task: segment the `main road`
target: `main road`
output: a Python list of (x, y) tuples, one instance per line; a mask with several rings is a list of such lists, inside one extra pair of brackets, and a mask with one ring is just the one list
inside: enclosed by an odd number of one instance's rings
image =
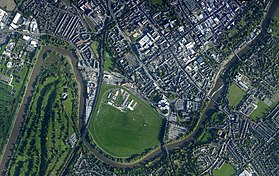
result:
[[(210, 101), (209, 103), (204, 110), (197, 124), (195, 129), (190, 135), (183, 139), (172, 143), (166, 144), (166, 149), (171, 150), (176, 149), (182, 146), (188, 142), (193, 141), (195, 136), (199, 130), (203, 128), (203, 123), (206, 119), (207, 117), (207, 113), (211, 110), (216, 108), (216, 101), (213, 100), (218, 99), (216, 98), (222, 95), (220, 94), (215, 94), (216, 91), (221, 89), (223, 89), (219, 87), (222, 87), (224, 83), (221, 77), (231, 68), (231, 66), (237, 62), (239, 62), (238, 58), (243, 54), (249, 49), (249, 45), (255, 43), (258, 39), (258, 37), (262, 35), (263, 32), (266, 32), (267, 23), (270, 18), (273, 17), (278, 6), (276, 3), (276, 0), (273, 0), (273, 1), (266, 15), (264, 20), (262, 21), (261, 26), (262, 29), (258, 36), (248, 43), (243, 47), (237, 51), (233, 51), (232, 54), (229, 59), (222, 64), (217, 74), (216, 75), (213, 88), (210, 94), (215, 96), (213, 97), (209, 96)], [(85, 137), (84, 140), (83, 140), (96, 157), (108, 164), (109, 164), (115, 167), (122, 168), (131, 168), (139, 166), (148, 161), (157, 155), (158, 155), (162, 152), (160, 147), (157, 149), (153, 151), (140, 160), (137, 161), (132, 163), (122, 163), (116, 162), (106, 157), (99, 152), (91, 146), (89, 142), (85, 140)], [(98, 96), (97, 94), (96, 97)]]
[[(61, 54), (69, 56), (71, 59), (75, 74), (80, 87), (81, 92), (85, 91), (83, 82), (79, 72), (76, 67), (77, 60), (70, 52), (65, 49), (52, 46), (44, 46), (32, 71), (32, 73), (22, 102), (14, 124), (10, 139), (9, 140), (1, 163), (0, 164), (0, 174), (3, 173), (6, 164), (7, 164), (19, 134), (21, 125), (24, 119), (25, 109), (27, 108), (29, 99), (32, 95), (33, 85), (38, 74), (39, 74), (42, 63), (42, 57), (43, 53), (49, 50), (55, 51)], [(98, 151), (91, 147), (90, 143), (86, 140), (85, 136), (88, 131), (88, 124), (81, 126), (82, 141), (86, 144), (96, 157), (105, 162), (115, 167), (124, 168), (130, 168), (138, 166), (146, 162), (162, 152), (160, 148), (154, 151), (146, 156), (142, 159), (133, 163), (119, 163), (111, 160), (107, 158), (100, 153)], [(188, 137), (183, 139), (183, 140), (165, 145), (170, 150), (178, 148), (188, 142), (192, 141), (197, 132), (203, 127), (203, 123), (207, 117), (206, 113), (216, 105), (212, 100), (205, 109), (195, 129)], [(221, 72), (225, 72), (234, 63), (236, 59), (231, 59), (228, 63), (224, 64), (222, 71), (220, 71), (216, 78), (216, 80), (212, 90), (217, 90), (223, 85), (219, 81), (221, 76)], [(263, 30), (261, 33), (266, 30), (267, 20), (272, 16), (273, 16), (278, 6), (276, 4), (276, 0), (274, 0), (270, 8), (269, 9), (268, 13), (261, 26)], [(81, 120), (83, 116), (84, 100), (84, 94), (80, 93), (80, 103), (79, 114)], [(97, 97), (99, 92), (102, 81), (103, 60), (101, 60), (101, 65), (99, 81), (96, 97)], [(242, 49), (234, 53), (234, 58), (239, 54), (243, 54), (243, 51), (247, 49), (247, 46)], [(102, 45), (100, 48), (102, 56), (104, 51), (104, 37), (103, 39)], [(257, 36), (251, 43), (257, 40)]]

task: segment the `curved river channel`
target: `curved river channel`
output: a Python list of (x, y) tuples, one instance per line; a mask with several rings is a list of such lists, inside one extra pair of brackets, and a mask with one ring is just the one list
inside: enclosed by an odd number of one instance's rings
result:
[[(104, 156), (91, 146), (89, 142), (84, 137), (88, 130), (86, 129), (83, 130), (82, 120), (84, 115), (85, 90), (84, 83), (80, 74), (77, 68), (77, 60), (70, 51), (66, 50), (66, 49), (54, 46), (43, 46), (40, 52), (36, 63), (34, 67), (22, 102), (12, 130), (11, 132), (11, 136), (9, 140), (4, 154), (2, 160), (0, 164), (0, 176), (4, 170), (8, 162), (15, 144), (20, 133), (21, 126), (24, 120), (25, 111), (27, 108), (32, 95), (33, 87), (40, 72), (43, 61), (42, 57), (45, 52), (50, 51), (54, 51), (58, 53), (70, 57), (76, 79), (77, 80), (80, 92), (79, 111), (79, 125), (80, 131), (83, 131), (82, 140), (89, 148), (97, 158), (115, 167), (124, 168), (130, 168), (139, 166), (153, 158), (158, 155), (162, 152), (161, 148), (156, 149), (139, 161), (132, 163), (121, 163), (115, 162), (109, 159)], [(209, 112), (217, 108), (215, 103), (212, 101), (210, 101), (200, 119), (195, 129), (188, 137), (183, 139), (183, 140), (168, 144), (165, 146), (170, 150), (177, 149), (191, 141), (193, 141), (195, 136), (197, 132), (203, 128), (203, 122), (206, 120), (208, 112)], [(217, 79), (212, 92), (217, 90), (224, 85), (224, 76), (233, 65), (239, 62), (238, 58), (235, 55), (224, 67)], [(276, 0), (273, 1), (263, 22), (261, 27), (262, 29), (261, 33), (254, 40), (250, 42), (250, 46), (255, 43), (262, 34), (262, 33), (267, 31), (266, 30), (269, 19), (273, 17), (278, 7)], [(249, 45), (247, 45), (236, 53), (240, 57), (248, 51)], [(223, 95), (220, 93), (216, 93), (213, 98), (214, 100)]]
[[(234, 57), (230, 61), (226, 63), (218, 76), (211, 93), (216, 91), (216, 92), (212, 98), (212, 99), (217, 100), (218, 98), (223, 96), (222, 90), (226, 87), (225, 83), (226, 75), (229, 71), (234, 65), (239, 63), (238, 57), (243, 56), (249, 49), (251, 45), (255, 44), (262, 34), (266, 32), (268, 25), (269, 20), (274, 17), (278, 6), (277, 0), (273, 0), (273, 1), (269, 8), (264, 20), (262, 21), (261, 28), (262, 29), (259, 35), (247, 45), (243, 47), (238, 51), (236, 51)], [(195, 139), (195, 135), (201, 130), (202, 130), (204, 121), (207, 119), (209, 114), (214, 110), (218, 108), (216, 104), (212, 101), (210, 101), (200, 119), (194, 131), (190, 135), (183, 139), (169, 144), (166, 144), (166, 148), (169, 150), (179, 149), (182, 146), (187, 144)], [(162, 152), (161, 148), (156, 149), (139, 161), (132, 163), (119, 163), (111, 160), (104, 156), (95, 149), (91, 147), (89, 141), (83, 140), (85, 143), (94, 154), (98, 158), (103, 161), (115, 167), (122, 168), (131, 168), (139, 166), (145, 163), (161, 153)], [(223, 88), (221, 89), (220, 88), (223, 86)], [(221, 91), (217, 91), (217, 90), (221, 90)]]
[[(40, 73), (42, 64), (43, 64), (43, 55), (48, 51), (54, 51), (69, 58), (70, 58), (72, 67), (74, 71), (74, 74), (76, 78), (78, 85), (80, 92), (84, 92), (84, 86), (81, 75), (77, 69), (77, 60), (70, 51), (66, 50), (66, 49), (54, 46), (43, 46), (38, 56), (36, 63), (33, 68), (33, 70), (30, 77), (28, 85), (25, 92), (24, 96), (14, 123), (13, 129), (11, 132), (10, 138), (7, 145), (5, 152), (3, 156), (2, 161), (0, 164), (0, 174), (1, 176), (3, 171), (4, 173), (5, 168), (8, 163), (10, 156), (11, 158), (12, 150), (13, 150), (19, 136), (22, 124), (24, 122), (24, 118), (26, 110), (27, 109), (32, 96), (32, 92), (34, 88), (33, 85), (36, 84), (36, 79)], [(80, 93), (79, 108), (79, 118), (80, 120), (83, 115), (84, 99), (84, 95)], [(79, 123), (81, 124), (81, 119)]]

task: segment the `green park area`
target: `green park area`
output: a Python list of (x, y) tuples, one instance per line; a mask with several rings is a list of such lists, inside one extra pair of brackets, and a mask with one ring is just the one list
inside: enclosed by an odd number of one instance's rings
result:
[(162, 5), (163, 3), (163, 1), (161, 0), (151, 0), (151, 3), (154, 5)]
[(259, 100), (259, 102), (257, 104), (258, 107), (251, 113), (250, 118), (254, 121), (256, 121), (262, 117), (263, 117), (264, 114), (270, 109), (263, 101)]
[(214, 169), (213, 172), (213, 176), (233, 176), (235, 174), (235, 170), (233, 166), (231, 164), (225, 163), (224, 163), (222, 167), (219, 169)]
[[(161, 119), (160, 115), (145, 102), (131, 93), (131, 92), (126, 89), (122, 87), (111, 85), (103, 84), (98, 100), (95, 112), (94, 112), (90, 126), (90, 131), (93, 138), (97, 145), (105, 152), (109, 154), (114, 157), (125, 158), (135, 154), (139, 154), (149, 148), (153, 147), (159, 143), (158, 137), (161, 126)], [(122, 111), (117, 108), (113, 106), (108, 104), (107, 100), (110, 93), (114, 88), (125, 90), (129, 95), (129, 99), (133, 101), (136, 105), (134, 110), (127, 109)], [(115, 101), (122, 102), (117, 100)]]
[(203, 144), (208, 142), (212, 140), (213, 139), (213, 135), (207, 130), (205, 130), (199, 137), (199, 139), (198, 137), (199, 142)]
[(231, 107), (236, 107), (240, 102), (246, 93), (241, 89), (234, 83), (233, 83), (229, 86), (228, 91), (227, 97), (228, 99), (230, 108)]
[(19, 95), (18, 96), (18, 92), (14, 92), (14, 90), (10, 86), (0, 82), (0, 126), (1, 133), (0, 134), (0, 158), (1, 160), (1, 155), (3, 151), (4, 146), (6, 143), (8, 139), (8, 135), (10, 127), (9, 124), (11, 124), (16, 110), (16, 108), (18, 105), (18, 101), (17, 99)]
[[(18, 66), (7, 67), (8, 63), (10, 62), (10, 58), (6, 55), (0, 54), (0, 78), (1, 76), (0, 83), (0, 121), (0, 161), (10, 133), (11, 128), (11, 124), (13, 124), (14, 118), (22, 99), (28, 79), (28, 76), (31, 69), (31, 64), (26, 62), (24, 64), (20, 64), (22, 61), (18, 60), (13, 61), (13, 64)], [(15, 42), (15, 46), (13, 50), (13, 54), (19, 54), (20, 50), (21, 52), (26, 45), (20, 39)], [(26, 52), (26, 54), (22, 55), (22, 60), (27, 61), (28, 59), (31, 63), (34, 57), (30, 52)], [(0, 48), (3, 52), (5, 50), (6, 44)], [(9, 79), (9, 82), (5, 81), (5, 79)]]
[(279, 36), (279, 11), (277, 8), (276, 14), (271, 24), (272, 34), (272, 36), (277, 37)]
[(108, 52), (105, 52), (105, 64), (104, 69), (107, 71), (111, 70), (110, 71), (113, 69), (113, 63), (112, 58)]
[(98, 47), (99, 43), (95, 41), (93, 43), (92, 41), (91, 47), (94, 53), (97, 54), (98, 54)]
[(78, 89), (71, 66), (66, 57), (50, 51), (42, 55), (44, 59), (42, 65), (41, 70), (38, 74), (32, 97), (28, 105), (25, 118), (25, 121), (17, 143), (8, 166), (7, 175), (60, 175), (59, 171), (63, 168), (71, 153), (71, 148), (69, 143), (69, 139), (74, 132), (78, 133), (77, 124), (78, 110)]

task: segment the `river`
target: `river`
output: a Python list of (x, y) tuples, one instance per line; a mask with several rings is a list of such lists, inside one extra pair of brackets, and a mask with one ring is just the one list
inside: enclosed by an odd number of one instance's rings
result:
[[(52, 46), (43, 46), (41, 51), (40, 51), (38, 59), (34, 67), (21, 105), (16, 120), (6, 149), (0, 166), (0, 175), (4, 170), (6, 165), (12, 153), (12, 151), (19, 135), (21, 126), (24, 120), (25, 111), (27, 108), (32, 95), (33, 86), (31, 85), (35, 84), (36, 79), (40, 72), (43, 61), (42, 57), (45, 52), (50, 51), (54, 51), (63, 55), (68, 56), (71, 60), (76, 78), (78, 82), (79, 87), (81, 91), (80, 93), (79, 120), (79, 128), (83, 127), (83, 122), (85, 97), (85, 88), (84, 83), (80, 74), (76, 67), (77, 63), (77, 59), (73, 56), (71, 52), (63, 48)], [(226, 74), (230, 69), (234, 65), (239, 62), (238, 57), (240, 57), (244, 54), (249, 50), (249, 46), (255, 43), (261, 37), (262, 33), (266, 32), (269, 20), (274, 16), (278, 5), (276, 0), (274, 0), (271, 5), (265, 19), (264, 20), (261, 27), (262, 29), (260, 34), (251, 42), (236, 53), (239, 56), (234, 56), (224, 67), (223, 71), (220, 74), (216, 80), (213, 91), (217, 90), (224, 85), (225, 81)], [(193, 141), (197, 132), (203, 128), (203, 123), (206, 119), (212, 110), (217, 109), (216, 104), (212, 101), (210, 101), (199, 121), (196, 128), (188, 137), (176, 142), (166, 145), (169, 150), (177, 149), (191, 141)], [(149, 154), (141, 160), (137, 162), (129, 164), (118, 163), (111, 160), (107, 158), (93, 148), (89, 147), (96, 157), (105, 162), (115, 167), (122, 168), (130, 168), (139, 166), (144, 163), (148, 161), (162, 152), (160, 148), (156, 150)], [(222, 96), (222, 93), (216, 93), (213, 98), (218, 100), (218, 97)], [(84, 141), (87, 146), (91, 145), (86, 141)]]
[(36, 84), (36, 79), (40, 73), (42, 64), (43, 64), (43, 56), (45, 52), (50, 51), (54, 51), (62, 55), (68, 56), (70, 58), (72, 67), (74, 71), (74, 74), (78, 83), (79, 90), (83, 90), (81, 91), (80, 92), (79, 109), (80, 125), (82, 122), (82, 118), (84, 115), (84, 102), (85, 95), (80, 93), (85, 90), (82, 78), (78, 70), (77, 69), (77, 60), (70, 51), (66, 50), (66, 49), (53, 46), (43, 46), (38, 56), (36, 63), (33, 68), (29, 81), (28, 85), (26, 90), (18, 113), (16, 117), (12, 132), (10, 137), (0, 165), (0, 176), (4, 173), (6, 165), (7, 165), (11, 155), (19, 136), (22, 125), (24, 121), (24, 116), (26, 115), (26, 111), (31, 100), (32, 96), (32, 92), (34, 88), (33, 85)]
[[(270, 19), (274, 17), (275, 14), (278, 7), (278, 4), (276, 0), (273, 0), (271, 5), (266, 16), (261, 25), (261, 31), (259, 35), (247, 45), (246, 45), (239, 50), (235, 52), (231, 59), (224, 66), (217, 78), (213, 88), (211, 92), (215, 92), (217, 90), (221, 90), (215, 93), (212, 99), (216, 100), (224, 95), (224, 91), (226, 87), (226, 78), (227, 74), (234, 65), (239, 63), (239, 57), (243, 56), (249, 49), (251, 45), (255, 44), (259, 39), (262, 35), (262, 34), (266, 32)], [(217, 105), (211, 100), (203, 112), (203, 113), (194, 131), (188, 136), (182, 140), (171, 143), (166, 145), (169, 150), (178, 149), (182, 146), (194, 140), (196, 135), (199, 131), (203, 129), (203, 124), (205, 120), (211, 116), (213, 111), (217, 110)], [(145, 163), (161, 153), (161, 148), (158, 149), (149, 154), (141, 160), (137, 162), (129, 164), (118, 163), (111, 160), (107, 158), (90, 146), (89, 149), (93, 152), (96, 157), (105, 162), (115, 167), (122, 168), (131, 168), (139, 166), (144, 163)], [(90, 144), (86, 142), (88, 147)], [(223, 88), (220, 87), (223, 86)]]
[[(217, 92), (212, 98), (217, 101), (217, 99), (223, 96), (225, 92), (224, 91), (226, 86), (226, 77), (228, 73), (230, 70), (234, 65), (239, 63), (239, 57), (243, 56), (250, 48), (251, 45), (253, 45), (261, 38), (262, 34), (266, 33), (269, 22), (274, 16), (278, 7), (278, 1), (274, 0), (271, 5), (265, 19), (264, 19), (262, 23), (261, 28), (262, 29), (259, 35), (247, 45), (245, 46), (235, 53), (234, 57), (227, 63), (225, 64), (224, 68), (221, 72), (212, 90), (213, 93), (219, 89), (221, 90)], [(181, 141), (176, 142), (168, 145), (168, 148), (171, 149), (180, 148), (178, 147), (194, 139), (195, 134), (203, 127), (203, 122), (207, 119), (209, 114), (210, 116), (212, 111), (217, 110), (217, 108), (216, 104), (212, 101), (210, 101), (210, 102), (197, 125), (197, 127), (195, 131), (189, 136)], [(220, 89), (221, 86), (223, 86), (224, 87)]]

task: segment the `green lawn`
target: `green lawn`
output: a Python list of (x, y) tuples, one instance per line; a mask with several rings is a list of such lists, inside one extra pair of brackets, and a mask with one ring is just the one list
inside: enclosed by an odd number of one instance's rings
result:
[[(7, 60), (6, 62), (3, 58), (0, 62), (0, 75), (10, 76), (12, 73), (13, 77), (12, 86), (10, 86), (5, 83), (1, 81), (0, 82), (0, 137), (0, 160), (1, 160), (3, 152), (3, 150), (7, 142), (11, 128), (11, 124), (13, 123), (14, 117), (19, 105), (20, 105), (21, 99), (25, 89), (25, 86), (30, 69), (30, 64), (26, 63), (23, 65), (18, 67), (14, 67), (9, 69), (6, 66)], [(5, 49), (4, 45), (3, 47), (2, 45), (0, 53)], [(35, 59), (30, 57), (30, 60)], [(16, 53), (14, 50), (14, 53), (18, 54), (20, 53)]]
[(64, 101), (64, 108), (68, 116), (69, 115), (70, 115), (72, 111), (72, 95), (69, 91), (67, 99)]
[(161, 0), (151, 0), (151, 3), (154, 5), (162, 5), (163, 3), (163, 1)]
[(219, 170), (215, 169), (213, 171), (213, 176), (233, 176), (235, 174), (235, 170), (233, 166), (231, 164), (225, 163), (223, 165)]
[(92, 41), (91, 47), (96, 55), (97, 53), (98, 55), (98, 47), (99, 43), (95, 41), (93, 43)]
[[(71, 150), (68, 141), (73, 132), (77, 133), (77, 113), (76, 109), (78, 109), (77, 104), (78, 99), (77, 88), (72, 70), (66, 58), (57, 53), (51, 53), (49, 51), (44, 60), (41, 71), (37, 78), (36, 85), (34, 89), (31, 101), (26, 112), (25, 120), (15, 149), (12, 154), (13, 160), (10, 161), (7, 171), (7, 175), (57, 175), (70, 155)], [(61, 98), (62, 92), (68, 92), (72, 101), (72, 102), (65, 103)], [(72, 84), (76, 86), (72, 88)]]
[(222, 124), (223, 122), (226, 117), (226, 115), (220, 112), (215, 112), (212, 116), (210, 122), (214, 124)]
[(274, 18), (274, 21), (271, 25), (272, 32), (272, 36), (275, 36), (273, 37), (277, 36), (278, 38), (279, 32), (279, 11), (277, 8), (276, 14)]
[(246, 93), (241, 89), (234, 83), (232, 84), (231, 84), (228, 90), (228, 92), (227, 97), (229, 102), (229, 106), (234, 107), (236, 107), (242, 99), (243, 97)]
[(134, 99), (138, 103), (137, 108), (133, 111), (127, 110), (123, 112), (105, 103), (104, 102), (110, 90), (116, 86), (108, 85), (103, 85), (101, 92), (100, 97), (97, 103), (97, 108), (93, 115), (92, 120), (90, 126), (90, 131), (95, 141), (100, 148), (107, 153), (115, 157), (128, 157), (134, 154), (138, 154), (142, 152), (147, 149), (159, 144), (158, 135), (160, 130), (161, 124), (161, 118), (159, 114), (154, 110), (146, 103), (137, 97), (130, 93), (130, 97)]
[(256, 121), (262, 117), (269, 109), (269, 108), (263, 101), (259, 100), (259, 102), (257, 104), (258, 107), (251, 113), (250, 118), (255, 121)]
[(107, 51), (105, 54), (105, 64), (104, 68), (106, 71), (111, 70), (112, 70), (112, 67), (113, 63), (111, 57)]
[(211, 140), (212, 140), (213, 137), (211, 133), (207, 130), (205, 131), (204, 131), (198, 139), (201, 143), (206, 143)]

